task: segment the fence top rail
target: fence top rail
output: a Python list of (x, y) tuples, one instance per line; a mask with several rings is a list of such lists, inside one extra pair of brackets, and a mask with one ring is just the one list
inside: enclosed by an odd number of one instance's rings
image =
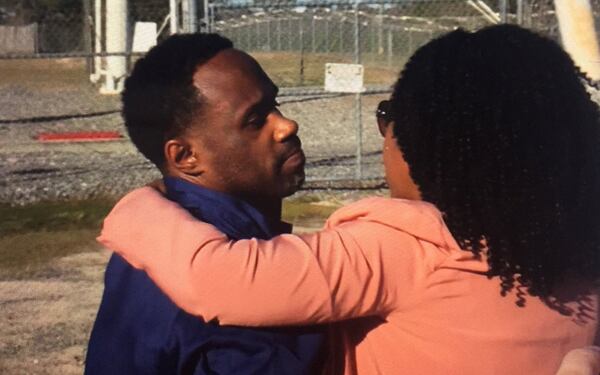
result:
[(277, 0), (258, 2), (250, 0), (235, 3), (227, 1), (222, 3), (210, 3), (209, 7), (224, 9), (272, 9), (295, 8), (318, 8), (338, 6), (347, 7), (377, 5), (398, 5), (402, 6), (421, 5), (434, 4), (438, 5), (451, 4), (461, 4), (465, 2), (461, 0), (327, 0), (323, 1), (317, 0)]

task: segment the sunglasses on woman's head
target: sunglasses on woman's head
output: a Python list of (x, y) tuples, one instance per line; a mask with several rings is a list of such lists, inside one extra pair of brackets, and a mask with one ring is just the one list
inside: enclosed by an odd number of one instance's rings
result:
[(391, 100), (384, 100), (380, 102), (376, 111), (377, 124), (381, 135), (385, 137), (386, 132), (388, 124), (392, 121), (391, 110)]

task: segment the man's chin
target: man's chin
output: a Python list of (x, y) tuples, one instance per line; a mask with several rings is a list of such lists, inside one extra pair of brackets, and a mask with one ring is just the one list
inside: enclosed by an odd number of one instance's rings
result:
[(301, 173), (297, 173), (289, 177), (284, 185), (282, 193), (282, 197), (287, 197), (292, 195), (298, 191), (301, 188), (305, 181), (305, 175), (303, 170)]

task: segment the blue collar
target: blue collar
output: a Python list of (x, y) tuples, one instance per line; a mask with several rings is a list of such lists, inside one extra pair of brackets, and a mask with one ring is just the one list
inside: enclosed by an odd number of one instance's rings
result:
[(266, 216), (248, 203), (227, 194), (207, 189), (178, 178), (170, 177), (163, 177), (169, 199), (178, 203), (198, 219), (210, 223), (233, 239), (241, 239), (254, 237), (262, 239), (269, 239), (279, 234), (291, 232), (291, 226), (285, 223), (269, 221)]

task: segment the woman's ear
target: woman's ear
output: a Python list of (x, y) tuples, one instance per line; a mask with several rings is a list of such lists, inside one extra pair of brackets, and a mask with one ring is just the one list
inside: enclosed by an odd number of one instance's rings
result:
[(197, 176), (201, 174), (202, 170), (197, 152), (194, 147), (183, 139), (179, 138), (169, 140), (165, 143), (164, 150), (167, 165), (167, 169), (181, 173), (186, 175)]

